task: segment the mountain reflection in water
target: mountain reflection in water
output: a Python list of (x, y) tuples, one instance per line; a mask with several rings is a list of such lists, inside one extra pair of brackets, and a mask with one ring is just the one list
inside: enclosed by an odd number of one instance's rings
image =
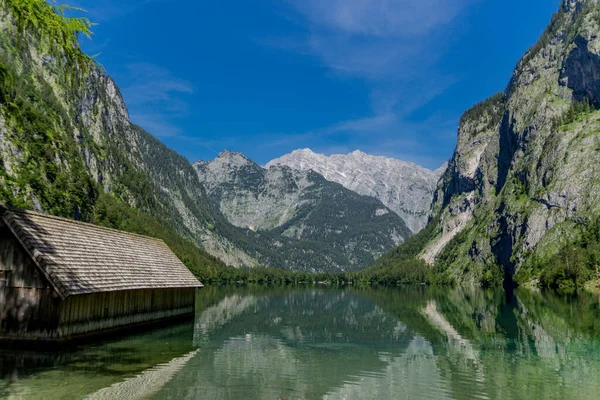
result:
[(598, 398), (600, 385), (600, 311), (598, 298), (588, 295), (566, 298), (555, 294), (519, 291), (507, 297), (502, 291), (422, 288), (337, 289), (249, 288), (203, 288), (197, 296), (197, 315), (193, 322), (62, 352), (24, 352), (4, 350), (0, 352), (0, 398), (80, 399), (136, 398), (234, 399), (243, 398), (331, 399), (346, 398)]

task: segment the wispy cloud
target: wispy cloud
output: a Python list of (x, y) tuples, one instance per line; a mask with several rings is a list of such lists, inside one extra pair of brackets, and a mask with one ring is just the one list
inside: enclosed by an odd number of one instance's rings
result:
[(396, 122), (396, 116), (390, 112), (386, 112), (386, 113), (370, 117), (343, 121), (335, 124), (323, 130), (326, 133), (332, 133), (349, 131), (358, 132), (370, 132), (376, 129), (387, 127)]
[[(180, 127), (180, 119), (188, 115), (189, 108), (188, 101), (194, 91), (192, 83), (176, 76), (170, 71), (162, 66), (144, 62), (126, 62), (118, 68), (118, 80), (121, 84), (121, 89), (129, 111), (131, 120), (156, 136), (165, 137), (183, 137), (184, 133)], [(71, 3), (85, 11), (85, 15), (94, 23), (98, 23), (101, 27), (105, 22), (119, 23), (119, 20), (140, 9), (149, 5), (169, 1), (165, 0), (78, 0)], [(92, 41), (84, 43), (85, 50), (92, 53), (100, 52), (111, 43), (105, 38), (104, 42), (98, 43)], [(122, 55), (124, 59), (128, 60), (128, 55)]]
[(289, 4), (307, 17), (311, 25), (315, 27), (340, 31), (345, 33), (384, 37), (412, 37), (416, 35), (424, 35), (453, 19), (465, 4), (464, 0), (330, 0), (325, 2), (320, 0), (288, 0)]
[(157, 136), (181, 136), (182, 132), (177, 123), (177, 119), (184, 117), (188, 114), (189, 107), (185, 96), (193, 94), (193, 85), (188, 81), (173, 76), (171, 72), (157, 65), (146, 63), (136, 63), (127, 65), (127, 85), (121, 89), (129, 108), (132, 121), (140, 125)]
[(423, 73), (423, 68), (431, 65), (438, 61), (444, 44), (447, 40), (445, 29), (452, 20), (468, 5), (477, 0), (332, 0), (328, 1), (314, 0), (287, 0), (287, 4), (300, 16), (299, 23), (303, 24), (308, 33), (303, 40), (309, 51), (321, 58), (327, 66), (339, 72), (375, 79), (397, 79), (403, 75), (410, 78)]
[[(303, 33), (292, 37), (266, 38), (260, 41), (265, 45), (314, 57), (321, 63), (339, 76), (363, 79), (370, 89), (371, 113), (362, 118), (340, 121), (331, 125), (288, 137), (282, 140), (302, 141), (315, 136), (323, 135), (346, 134), (349, 142), (363, 143), (365, 134), (389, 147), (400, 137), (419, 145), (418, 151), (430, 151), (423, 146), (424, 137), (435, 135), (435, 129), (447, 129), (439, 125), (432, 124), (432, 120), (416, 122), (410, 120), (411, 113), (427, 104), (456, 82), (458, 78), (442, 73), (438, 65), (451, 41), (452, 22), (465, 8), (479, 0), (286, 0), (287, 7), (285, 17), (301, 26)], [(276, 145), (281, 145), (281, 140), (275, 140)]]
[(341, 121), (333, 125), (311, 131), (295, 134), (268, 133), (261, 135), (262, 140), (259, 146), (263, 148), (270, 147), (276, 147), (288, 144), (293, 144), (303, 142), (312, 141), (316, 138), (324, 138), (341, 133), (352, 132), (357, 134), (362, 133), (368, 134), (374, 130), (383, 129), (390, 126), (396, 122), (396, 117), (392, 112), (371, 117), (360, 118), (358, 119)]
[(167, 70), (159, 66), (147, 63), (136, 63), (127, 65), (127, 68), (129, 77), (127, 86), (123, 88), (129, 104), (138, 107), (150, 108), (156, 111), (162, 110), (177, 114), (187, 112), (187, 103), (181, 100), (177, 95), (184, 94), (191, 94), (194, 90), (191, 82), (175, 77)]

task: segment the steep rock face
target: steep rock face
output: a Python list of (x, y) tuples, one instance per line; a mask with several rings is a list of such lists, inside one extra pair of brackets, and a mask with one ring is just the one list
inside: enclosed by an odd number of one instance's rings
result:
[(213, 202), (230, 223), (238, 227), (251, 229), (269, 237), (277, 237), (287, 242), (280, 243), (280, 252), (285, 253), (290, 240), (302, 241), (305, 247), (318, 254), (324, 251), (333, 255), (332, 266), (339, 270), (348, 270), (364, 267), (395, 245), (402, 242), (411, 234), (401, 219), (378, 200), (357, 194), (336, 183), (328, 181), (313, 171), (294, 170), (286, 166), (276, 166), (265, 170), (240, 153), (225, 151), (210, 162), (198, 162), (194, 164), (199, 178)]
[(257, 261), (229, 239), (227, 233), (214, 228), (227, 225), (227, 221), (212, 208), (191, 164), (130, 121), (126, 106), (114, 81), (93, 63), (77, 65), (67, 61), (60, 46), (51, 39), (41, 26), (35, 35), (15, 16), (10, 1), (0, 4), (0, 63), (2, 90), (0, 114), (1, 186), (0, 201), (21, 207), (93, 222), (97, 216), (96, 203), (101, 193), (107, 193), (122, 202), (173, 227), (182, 236), (232, 265), (256, 265)]
[(305, 172), (292, 170), (288, 168), (276, 168), (265, 170), (247, 158), (242, 154), (225, 151), (209, 163), (201, 162), (194, 163), (200, 180), (204, 185), (208, 193), (218, 204), (219, 209), (233, 225), (254, 230), (268, 230), (279, 227), (298, 215), (307, 207), (313, 207), (317, 197), (311, 195), (311, 190), (314, 186), (314, 180)]
[(360, 151), (356, 151), (346, 155), (339, 154), (328, 156), (315, 153), (308, 149), (301, 149), (273, 160), (266, 165), (267, 168), (277, 165), (286, 165), (294, 169), (305, 170), (312, 170), (322, 175), (328, 180), (338, 183), (360, 194), (376, 198), (400, 216), (414, 234), (425, 226), (433, 193), (442, 170), (431, 171), (414, 164), (395, 159), (369, 155)]
[(597, 106), (600, 98), (600, 37), (600, 7), (596, 0), (565, 0), (540, 40), (519, 62), (505, 93), (497, 95), (478, 105), (463, 115), (459, 129), (457, 147), (435, 195), (431, 217), (439, 217), (438, 232), (421, 255), (428, 262), (441, 262), (448, 266), (459, 281), (477, 283), (485, 281), (498, 264), (508, 279), (535, 280), (540, 271), (528, 270), (528, 258), (547, 259), (575, 234), (574, 225), (600, 214), (600, 113), (581, 106), (589, 103)]

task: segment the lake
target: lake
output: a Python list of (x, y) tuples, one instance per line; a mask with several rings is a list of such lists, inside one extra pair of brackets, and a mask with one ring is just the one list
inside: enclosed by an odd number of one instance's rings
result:
[(570, 297), (520, 290), (508, 295), (502, 291), (426, 288), (333, 289), (305, 288), (260, 288), (208, 287), (198, 291), (195, 321), (56, 352), (0, 350), (0, 397), (11, 399), (284, 399), (452, 398), (461, 399), (572, 398), (585, 399), (600, 398), (600, 298), (586, 294)]

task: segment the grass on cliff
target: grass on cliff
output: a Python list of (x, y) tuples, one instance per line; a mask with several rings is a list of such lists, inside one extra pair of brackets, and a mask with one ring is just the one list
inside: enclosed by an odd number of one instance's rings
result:
[[(92, 212), (91, 206), (98, 193), (98, 187), (86, 171), (85, 165), (78, 152), (77, 144), (68, 130), (64, 129), (63, 123), (72, 118), (56, 98), (50, 87), (41, 85), (29, 74), (19, 74), (17, 67), (9, 59), (0, 59), (0, 103), (3, 107), (2, 114), (8, 126), (8, 139), (16, 148), (17, 155), (7, 164), (0, 156), (0, 201), (22, 208), (30, 208), (30, 199), (33, 195), (51, 214), (66, 216), (76, 216), (86, 219)], [(5, 170), (5, 165), (12, 165), (12, 174)]]

